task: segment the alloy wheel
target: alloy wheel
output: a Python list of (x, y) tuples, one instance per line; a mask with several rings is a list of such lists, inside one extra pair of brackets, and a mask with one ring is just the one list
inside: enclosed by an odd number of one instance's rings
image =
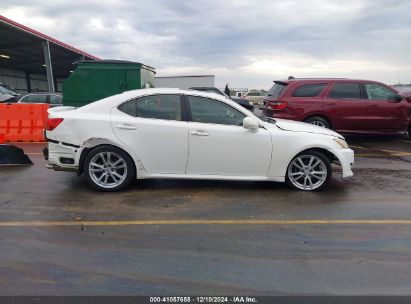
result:
[(309, 122), (312, 124), (320, 127), (326, 128), (327, 126), (324, 124), (325, 123), (319, 120), (314, 120)]
[(316, 156), (312, 155), (300, 155), (293, 160), (290, 164), (288, 168), (288, 177), (291, 183), (297, 188), (303, 190), (313, 190), (317, 189), (322, 186), (327, 179), (328, 174), (328, 170), (326, 165), (323, 160)]
[(93, 156), (90, 161), (88, 170), (90, 177), (95, 184), (103, 188), (109, 189), (114, 188), (120, 185), (124, 182), (127, 177), (127, 165), (125, 160), (121, 156), (116, 153), (112, 152), (100, 152)]

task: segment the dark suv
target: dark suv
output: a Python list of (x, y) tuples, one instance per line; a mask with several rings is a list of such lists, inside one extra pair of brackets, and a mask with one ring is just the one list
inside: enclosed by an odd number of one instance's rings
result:
[(274, 84), (263, 99), (263, 115), (271, 117), (302, 121), (335, 130), (340, 133), (383, 134), (401, 134), (407, 131), (411, 134), (410, 124), (411, 106), (411, 96), (403, 96), (393, 88), (379, 82), (364, 80), (340, 79), (290, 79), (282, 81), (274, 81)]

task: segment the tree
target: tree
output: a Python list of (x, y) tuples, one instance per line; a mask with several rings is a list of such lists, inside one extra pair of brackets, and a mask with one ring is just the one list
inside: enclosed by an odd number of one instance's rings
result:
[(225, 94), (229, 96), (231, 96), (231, 92), (229, 88), (228, 89), (228, 84), (226, 84), (224, 91)]

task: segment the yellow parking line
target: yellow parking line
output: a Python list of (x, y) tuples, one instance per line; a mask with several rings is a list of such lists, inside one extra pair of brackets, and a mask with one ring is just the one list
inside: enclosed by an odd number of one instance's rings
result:
[(232, 219), (228, 219), (224, 220), (140, 220), (118, 221), (26, 221), (4, 222), (0, 222), (0, 227), (39, 227), (62, 226), (78, 226), (82, 225), (87, 226), (125, 226), (148, 225), (411, 225), (411, 219), (396, 220), (394, 219), (362, 219), (354, 220), (346, 219), (334, 220), (330, 219), (294, 220), (264, 220)]
[(406, 154), (411, 152), (405, 151), (401, 151), (391, 150), (387, 150), (383, 149), (385, 150), (372, 149), (375, 150), (380, 151), (392, 154), (392, 153), (401, 154), (405, 153)]
[(350, 148), (365, 149), (370, 149), (368, 148), (359, 146), (349, 145)]
[[(378, 149), (373, 148), (369, 148), (358, 146), (349, 146), (353, 148), (360, 149), (371, 150), (379, 152), (384, 152), (394, 156), (406, 156), (411, 155), (411, 152), (407, 152), (394, 150)], [(358, 155), (357, 153), (356, 155)]]
[(355, 154), (355, 157), (385, 157), (388, 155), (382, 154)]
[(381, 157), (398, 156), (411, 156), (411, 153), (405, 153), (406, 152), (402, 153), (388, 154), (359, 154), (355, 154), (355, 157)]

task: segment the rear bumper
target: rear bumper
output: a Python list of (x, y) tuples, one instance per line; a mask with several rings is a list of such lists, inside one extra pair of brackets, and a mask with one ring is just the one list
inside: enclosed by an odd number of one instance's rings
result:
[(48, 146), (43, 149), (43, 155), (46, 162), (46, 168), (55, 170), (56, 171), (67, 171), (78, 172), (79, 168), (80, 157), (82, 149), (81, 147), (67, 146), (69, 145), (59, 142), (48, 142)]
[(47, 169), (52, 169), (56, 171), (61, 171), (74, 172), (78, 172), (78, 169), (76, 168), (65, 167), (56, 165), (56, 164), (51, 163), (47, 161), (46, 160), (46, 165), (45, 165)]
[(263, 116), (268, 117), (270, 117), (284, 119), (299, 121), (300, 121), (297, 116), (286, 114), (288, 113), (284, 113), (284, 111), (279, 110), (275, 110), (268, 108), (264, 106), (259, 107), (259, 108), (262, 112)]

